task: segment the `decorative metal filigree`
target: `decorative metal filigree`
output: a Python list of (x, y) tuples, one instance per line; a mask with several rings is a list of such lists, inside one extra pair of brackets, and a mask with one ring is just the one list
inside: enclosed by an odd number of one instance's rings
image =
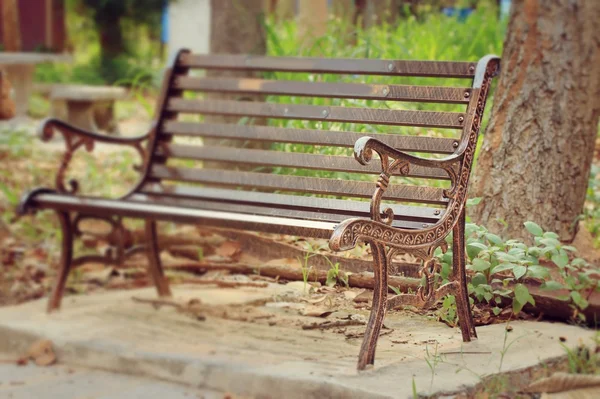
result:
[[(145, 135), (133, 138), (123, 138), (98, 134), (80, 129), (57, 119), (46, 119), (40, 126), (39, 131), (39, 135), (42, 141), (48, 142), (53, 138), (55, 130), (58, 130), (63, 136), (66, 148), (55, 178), (56, 191), (60, 193), (65, 193), (74, 194), (78, 192), (79, 184), (77, 180), (71, 178), (65, 185), (65, 175), (67, 171), (74, 154), (79, 148), (83, 147), (89, 152), (93, 151), (94, 147), (95, 141), (111, 144), (118, 144), (133, 147), (138, 153), (143, 161), (146, 162), (146, 153), (143, 143), (148, 138), (152, 131)], [(142, 166), (136, 166), (139, 170)]]
[[(373, 250), (375, 283), (371, 313), (359, 355), (358, 366), (359, 371), (374, 362), (376, 343), (387, 310), (403, 305), (411, 305), (422, 308), (430, 307), (446, 295), (455, 293), (462, 335), (465, 342), (477, 337), (470, 310), (465, 276), (464, 253), (464, 208), (467, 196), (467, 189), (480, 126), (491, 80), (497, 73), (499, 66), (498, 59), (492, 56), (482, 59), (478, 65), (473, 84), (473, 99), (470, 104), (470, 110), (461, 141), (454, 155), (438, 160), (420, 158), (399, 151), (369, 137), (358, 140), (355, 145), (355, 158), (363, 165), (371, 161), (374, 152), (378, 153), (382, 168), (370, 206), (372, 220), (356, 218), (346, 220), (336, 227), (329, 243), (331, 249), (336, 251), (351, 249), (361, 240), (369, 243)], [(413, 165), (442, 169), (447, 173), (451, 181), (451, 187), (442, 193), (449, 200), (446, 211), (438, 223), (425, 228), (412, 230), (392, 227), (394, 216), (391, 208), (381, 209), (381, 201), (393, 175), (406, 176)], [(387, 298), (387, 273), (393, 257), (400, 250), (413, 254), (422, 261), (421, 276), (425, 279), (416, 294), (402, 294)], [(441, 247), (444, 252), (448, 249), (444, 238), (454, 229), (455, 233), (453, 245), (454, 249), (452, 281), (435, 290), (435, 277), (441, 267), (433, 255), (435, 248)]]
[[(492, 62), (488, 64), (481, 88), (477, 97), (477, 104), (473, 112), (470, 131), (462, 139), (456, 155), (440, 160), (418, 158), (399, 151), (369, 137), (363, 137), (355, 143), (355, 157), (362, 165), (371, 161), (373, 150), (379, 154), (382, 166), (382, 170), (370, 207), (372, 220), (356, 218), (348, 219), (337, 226), (329, 242), (330, 248), (335, 251), (347, 250), (353, 248), (359, 240), (380, 242), (393, 247), (402, 248), (407, 250), (439, 245), (453, 228), (466, 202), (468, 183), (480, 126), (490, 84), (497, 71), (498, 63)], [(442, 169), (448, 173), (452, 183), (452, 187), (444, 192), (449, 199), (448, 208), (438, 223), (423, 229), (413, 230), (391, 227), (393, 212), (390, 208), (380, 211), (381, 200), (388, 186), (390, 178), (395, 172), (401, 174), (410, 170), (410, 165), (416, 165)]]

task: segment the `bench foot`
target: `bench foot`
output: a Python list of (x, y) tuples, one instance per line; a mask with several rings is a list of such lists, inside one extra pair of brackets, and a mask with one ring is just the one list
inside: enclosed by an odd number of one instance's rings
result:
[(159, 296), (162, 297), (170, 297), (172, 296), (168, 280), (165, 276), (160, 257), (160, 252), (158, 244), (156, 222), (148, 219), (145, 223), (145, 231), (147, 246), (147, 253), (149, 265), (148, 265), (150, 274), (155, 285)]
[(57, 212), (62, 232), (62, 245), (59, 270), (52, 292), (50, 296), (47, 308), (48, 313), (58, 310), (60, 307), (67, 279), (72, 266), (73, 254), (73, 226), (69, 214), (64, 212)]
[(392, 250), (388, 254), (384, 245), (380, 243), (370, 243), (374, 260), (374, 291), (371, 312), (359, 354), (357, 368), (359, 370), (364, 370), (367, 365), (374, 365), (375, 354), (377, 342), (387, 309), (387, 296), (388, 286), (387, 282), (388, 264)]

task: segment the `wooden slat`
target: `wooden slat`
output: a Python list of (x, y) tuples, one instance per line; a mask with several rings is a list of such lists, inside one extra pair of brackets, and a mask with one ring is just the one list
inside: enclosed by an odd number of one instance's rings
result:
[[(173, 181), (181, 181), (210, 184), (225, 186), (244, 187), (260, 189), (319, 194), (325, 194), (334, 196), (370, 198), (373, 194), (375, 189), (375, 183), (367, 182), (296, 176), (280, 175), (261, 173), (207, 169), (174, 168), (161, 165), (153, 165), (150, 177)], [(420, 203), (427, 203), (443, 205), (449, 201), (443, 195), (443, 188), (421, 187), (406, 185), (390, 185), (383, 199)]]
[(214, 100), (206, 101), (175, 98), (171, 98), (168, 103), (168, 110), (173, 112), (226, 115), (231, 116), (240, 116), (263, 117), (282, 119), (318, 120), (336, 122), (349, 122), (371, 124), (462, 129), (465, 117), (465, 113), (449, 112), (421, 111), (359, 108), (347, 107), (305, 105), (223, 100)]
[(219, 78), (200, 78), (188, 76), (178, 76), (175, 81), (175, 87), (179, 89), (208, 92), (229, 93), (261, 94), (337, 98), (368, 99), (376, 100), (445, 103), (459, 103), (468, 104), (471, 88), (440, 87), (434, 86), (412, 86), (373, 84), (341, 83), (290, 81), (251, 79)]
[[(204, 200), (235, 205), (244, 204), (268, 207), (274, 210), (281, 209), (292, 209), (305, 211), (322, 212), (344, 215), (344, 217), (370, 217), (370, 202), (365, 201), (345, 200), (307, 196), (289, 195), (204, 187), (185, 186), (180, 184), (170, 185), (148, 183), (142, 187), (140, 192), (157, 197), (172, 197)], [(423, 223), (436, 223), (444, 213), (444, 209), (418, 206), (412, 206), (396, 204), (388, 204), (394, 211), (395, 220), (411, 221)]]
[(246, 214), (200, 209), (184, 208), (154, 204), (141, 201), (110, 200), (101, 198), (79, 197), (61, 194), (41, 194), (35, 197), (34, 204), (37, 208), (73, 212), (79, 212), (89, 215), (112, 217), (116, 215), (127, 217), (169, 221), (185, 223), (195, 222), (211, 226), (247, 230), (260, 231), (279, 234), (298, 235), (306, 237), (329, 238), (336, 224), (328, 222)]
[[(320, 221), (324, 222), (339, 223), (350, 217), (346, 215), (330, 213), (323, 211), (318, 212), (289, 209), (270, 208), (265, 206), (245, 205), (218, 202), (203, 200), (166, 197), (159, 197), (152, 195), (137, 194), (131, 197), (132, 200), (150, 203), (159, 205), (183, 208), (209, 210), (223, 212), (230, 212), (236, 214), (247, 214), (261, 216), (271, 216), (295, 219)], [(412, 229), (423, 228), (423, 223), (421, 222), (398, 220), (393, 223), (394, 227), (398, 227)], [(369, 214), (363, 214), (362, 217), (369, 218)]]
[[(161, 129), (162, 134), (234, 139), (317, 145), (348, 147), (353, 147), (355, 142), (360, 138), (370, 134), (344, 131), (316, 130), (244, 125), (202, 123), (167, 121)], [(454, 139), (419, 136), (411, 136), (396, 134), (377, 134), (373, 136), (390, 146), (403, 151), (446, 154), (452, 154), (458, 145), (458, 141)]]
[(194, 68), (225, 70), (249, 70), (321, 73), (373, 75), (404, 76), (454, 77), (459, 78), (473, 78), (477, 63), (467, 62), (419, 61), (361, 59), (330, 59), (303, 57), (272, 57), (245, 55), (215, 54), (208, 55), (194, 54), (184, 54), (179, 59), (179, 65)]
[[(209, 161), (214, 161), (238, 164), (265, 166), (272, 167), (276, 166), (302, 169), (336, 171), (340, 172), (381, 174), (381, 166), (377, 160), (367, 165), (361, 165), (353, 157), (345, 156), (336, 156), (306, 153), (276, 151), (213, 146), (199, 146), (162, 143), (157, 149), (156, 154), (163, 157)], [(449, 179), (448, 174), (441, 169), (430, 168), (418, 166), (411, 166), (409, 176), (414, 177), (440, 179)]]

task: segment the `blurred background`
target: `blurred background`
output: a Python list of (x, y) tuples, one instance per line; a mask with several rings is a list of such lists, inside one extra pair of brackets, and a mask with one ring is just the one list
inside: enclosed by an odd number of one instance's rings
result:
[[(0, 20), (0, 50), (6, 58), (9, 52), (32, 53), (45, 56), (34, 60), (31, 73), (34, 84), (27, 94), (27, 115), (39, 118), (52, 113), (48, 99), (52, 91), (48, 85), (73, 84), (122, 86), (136, 91), (130, 98), (133, 102), (117, 101), (115, 113), (118, 121), (150, 115), (166, 61), (179, 49), (185, 47), (199, 53), (216, 52), (265, 54), (279, 56), (305, 56), (441, 60), (475, 60), (487, 53), (501, 53), (511, 0), (247, 0), (241, 1), (179, 0), (0, 0), (2, 16)], [(0, 58), (0, 67), (11, 68), (4, 58)]]

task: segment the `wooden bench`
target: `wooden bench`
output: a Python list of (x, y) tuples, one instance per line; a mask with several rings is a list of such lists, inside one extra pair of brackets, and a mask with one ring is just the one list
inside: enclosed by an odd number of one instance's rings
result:
[(77, 85), (69, 85), (57, 84), (51, 86), (49, 91), (53, 117), (62, 116), (71, 124), (82, 129), (93, 131), (97, 131), (99, 127), (97, 122), (100, 121), (100, 128), (111, 133), (117, 133), (117, 127), (114, 117), (114, 101), (126, 98), (126, 90), (120, 87)]
[[(328, 239), (333, 252), (351, 249), (361, 240), (370, 244), (375, 280), (373, 304), (358, 362), (359, 370), (374, 362), (375, 347), (386, 310), (405, 304), (429, 307), (449, 292), (456, 295), (462, 337), (466, 342), (476, 337), (466, 286), (464, 222), (469, 176), (490, 83), (499, 70), (499, 58), (487, 55), (478, 62), (433, 62), (356, 59), (280, 58), (235, 55), (194, 55), (182, 50), (166, 73), (153, 127), (146, 135), (136, 138), (117, 138), (93, 134), (56, 120), (46, 120), (41, 127), (42, 138), (48, 140), (56, 130), (64, 135), (68, 151), (57, 175), (55, 189), (39, 188), (23, 196), (19, 210), (21, 214), (41, 209), (56, 210), (61, 224), (63, 241), (59, 276), (49, 301), (49, 311), (59, 307), (69, 270), (91, 258), (73, 258), (73, 242), (82, 218), (105, 218), (120, 232), (120, 217), (145, 218), (146, 248), (153, 280), (161, 297), (171, 295), (159, 258), (156, 223), (162, 220)], [(64, 173), (73, 152), (83, 146), (90, 151), (95, 141), (121, 144), (135, 148), (145, 159), (139, 183), (120, 199), (105, 199), (76, 194), (77, 183), (64, 184)], [(400, 252), (408, 252), (421, 259), (425, 283), (416, 294), (402, 294), (388, 298), (387, 272), (391, 260)], [(453, 231), (454, 270), (450, 282), (436, 289), (433, 285), (437, 266), (433, 251), (438, 247), (447, 248), (446, 237)], [(190, 76), (189, 70), (270, 72), (272, 79)], [(198, 114), (270, 119), (272, 125), (265, 126), (209, 121), (198, 123)], [(440, 84), (454, 77), (467, 82), (459, 87), (435, 86), (410, 86), (394, 84), (401, 77), (429, 77)], [(245, 143), (281, 143), (266, 149), (234, 148), (217, 144), (193, 144), (198, 138), (227, 140)], [(454, 104), (461, 112), (403, 109), (395, 107), (404, 103)], [(397, 134), (406, 125), (455, 132), (454, 137), (426, 137), (422, 128), (419, 135)], [(244, 100), (193, 98), (198, 92), (228, 94)], [(285, 96), (280, 103), (247, 101), (249, 95)], [(216, 169), (192, 166), (189, 161), (219, 162)], [(405, 184), (407, 178), (424, 182), (446, 182), (446, 186)], [(358, 75), (373, 75), (385, 83), (361, 83)], [(301, 120), (304, 126), (279, 127), (275, 122)], [(301, 104), (307, 97), (319, 97), (321, 105)], [(344, 82), (324, 82), (335, 74), (347, 77)], [(358, 131), (342, 131), (339, 127), (368, 129), (370, 137)], [(358, 99), (350, 106), (340, 106), (340, 99)], [(441, 154), (445, 157), (421, 157), (409, 153)], [(126, 254), (123, 248), (112, 261), (120, 261)], [(353, 146), (355, 158), (344, 154)], [(386, 103), (390, 108), (367, 107)], [(370, 162), (375, 152), (380, 160)], [(289, 79), (279, 79), (273, 71)]]

